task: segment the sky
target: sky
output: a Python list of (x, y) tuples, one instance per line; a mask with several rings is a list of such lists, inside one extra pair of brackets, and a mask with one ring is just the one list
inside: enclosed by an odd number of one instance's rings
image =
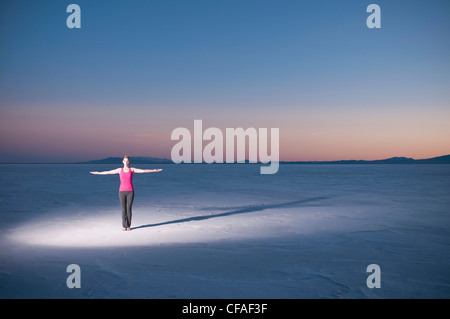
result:
[[(283, 0), (121, 0), (70, 0), (1, 0), (0, 8), (0, 162), (65, 162), (89, 160), (122, 155), (170, 158), (171, 150), (176, 143), (170, 139), (173, 129), (184, 126), (193, 132), (194, 119), (202, 119), (203, 128), (279, 128), (279, 155), (283, 161), (307, 160), (378, 159), (401, 156), (419, 159), (450, 154), (450, 2), (445, 0), (388, 1), (374, 0), (317, 1)], [(367, 5), (377, 3), (381, 10), (381, 29), (371, 29), (366, 26)], [(81, 7), (81, 29), (68, 29), (66, 7), (73, 2)]]

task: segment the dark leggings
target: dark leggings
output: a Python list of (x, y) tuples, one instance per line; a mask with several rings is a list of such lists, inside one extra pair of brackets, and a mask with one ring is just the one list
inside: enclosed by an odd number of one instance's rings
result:
[(119, 198), (121, 203), (122, 211), (122, 224), (123, 228), (127, 228), (131, 227), (132, 210), (132, 206), (134, 198), (134, 191), (119, 191)]

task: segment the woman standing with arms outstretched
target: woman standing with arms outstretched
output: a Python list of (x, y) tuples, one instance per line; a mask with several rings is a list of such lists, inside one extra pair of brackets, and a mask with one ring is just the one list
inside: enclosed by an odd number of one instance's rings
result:
[(134, 190), (132, 182), (134, 173), (149, 173), (162, 171), (162, 169), (141, 169), (130, 167), (130, 160), (128, 156), (123, 156), (123, 168), (118, 168), (113, 170), (100, 172), (94, 171), (89, 173), (99, 175), (119, 174), (120, 176), (119, 198), (121, 203), (122, 211), (122, 221), (123, 231), (131, 231), (132, 206), (134, 198)]

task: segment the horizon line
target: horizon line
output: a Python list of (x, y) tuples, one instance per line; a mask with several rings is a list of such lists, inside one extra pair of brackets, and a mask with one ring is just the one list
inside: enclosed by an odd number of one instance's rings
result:
[[(284, 161), (286, 160), (272, 161), (275, 162), (287, 164), (292, 163), (327, 163), (350, 162), (372, 162), (392, 160), (398, 160), (419, 161), (437, 159), (445, 157), (450, 157), (450, 153), (445, 155), (437, 156), (429, 158), (417, 159), (411, 157), (397, 156), (386, 158), (370, 160), (351, 159), (331, 160), (300, 160)], [(46, 161), (26, 162), (20, 161), (14, 161), (0, 162), (0, 164), (116, 164), (114, 163), (89, 163), (95, 161), (100, 161), (112, 158), (121, 158), (121, 156), (110, 156), (105, 158), (92, 160), (82, 161), (64, 161), (60, 162)], [(178, 163), (181, 164), (267, 164), (259, 161), (255, 162), (251, 162), (247, 159), (245, 159), (245, 162), (233, 162), (229, 163), (225, 162), (219, 163), (216, 162), (210, 163), (203, 162), (199, 163)], [(171, 159), (167, 158), (162, 158), (147, 156), (130, 156), (130, 158), (151, 158), (157, 160), (170, 161), (167, 163), (151, 163), (154, 164), (176, 164)]]

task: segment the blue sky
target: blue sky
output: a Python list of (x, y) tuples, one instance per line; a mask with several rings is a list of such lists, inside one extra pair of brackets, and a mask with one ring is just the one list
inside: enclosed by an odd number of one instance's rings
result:
[[(124, 136), (154, 136), (159, 142), (144, 139), (131, 141), (133, 154), (167, 157), (170, 153), (170, 132), (178, 126), (191, 126), (195, 118), (206, 120), (206, 125), (228, 127), (248, 126), (281, 128), (280, 154), (284, 159), (318, 159), (367, 158), (402, 155), (416, 157), (438, 156), (448, 148), (444, 143), (450, 136), (445, 124), (449, 122), (450, 39), (450, 5), (448, 1), (214, 1), (26, 1), (3, 1), (0, 5), (0, 101), (2, 116), (2, 157), (12, 159), (73, 160), (124, 153), (117, 143)], [(82, 29), (67, 29), (66, 6), (76, 2), (81, 8)], [(381, 6), (382, 29), (368, 29), (366, 8), (371, 2)], [(81, 142), (74, 153), (63, 146), (86, 138), (98, 140), (87, 148)], [(386, 150), (381, 147), (387, 135), (400, 133), (405, 134)], [(366, 144), (348, 137), (359, 133), (373, 143), (374, 150), (369, 152)], [(341, 136), (335, 149), (326, 150), (336, 132)], [(429, 137), (417, 143), (419, 132)], [(53, 144), (47, 142), (50, 135), (54, 140)]]

